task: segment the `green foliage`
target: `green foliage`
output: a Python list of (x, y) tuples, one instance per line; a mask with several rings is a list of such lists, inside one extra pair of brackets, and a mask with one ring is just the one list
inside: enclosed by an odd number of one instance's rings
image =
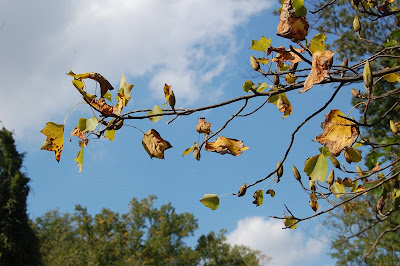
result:
[(40, 251), (45, 265), (198, 265), (202, 263), (209, 265), (259, 265), (264, 257), (260, 253), (243, 246), (231, 246), (225, 243), (225, 230), (217, 235), (213, 232), (200, 236), (196, 248), (192, 248), (186, 245), (184, 240), (191, 236), (198, 227), (196, 219), (189, 213), (177, 214), (171, 204), (162, 205), (158, 208), (154, 207), (155, 196), (150, 196), (142, 200), (132, 199), (129, 212), (121, 215), (105, 208), (99, 213), (93, 216), (83, 207), (77, 204), (74, 215), (67, 214), (61, 215), (57, 210), (49, 212), (38, 218), (33, 226), (40, 241)]
[(28, 184), (30, 179), (20, 170), (22, 166), (24, 155), (20, 153), (16, 150), (15, 143), (11, 132), (3, 128), (0, 131), (0, 265), (40, 265), (39, 248), (37, 239), (30, 227), (28, 218), (26, 201), (30, 189)]

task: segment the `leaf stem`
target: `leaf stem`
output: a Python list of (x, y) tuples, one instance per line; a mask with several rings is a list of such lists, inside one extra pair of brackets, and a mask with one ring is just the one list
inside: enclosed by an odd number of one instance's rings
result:
[(65, 127), (66, 120), (72, 110), (77, 106), (81, 104), (85, 104), (87, 102), (80, 102), (76, 104), (70, 108), (70, 109), (66, 115), (63, 123)]

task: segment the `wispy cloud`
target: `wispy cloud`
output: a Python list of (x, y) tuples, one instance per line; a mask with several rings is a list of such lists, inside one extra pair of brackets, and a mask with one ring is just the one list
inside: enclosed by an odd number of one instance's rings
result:
[(294, 230), (282, 229), (283, 225), (282, 220), (268, 219), (268, 220), (261, 217), (248, 217), (239, 221), (236, 228), (232, 232), (227, 235), (227, 242), (231, 244), (245, 245), (253, 249), (260, 250), (263, 254), (272, 258), (272, 260), (268, 262), (268, 265), (309, 265), (314, 261), (318, 260), (320, 255), (323, 253), (327, 245), (320, 241), (307, 237), (298, 229)]
[(44, 121), (57, 118), (61, 122), (66, 109), (73, 103), (79, 101), (78, 94), (71, 93), (70, 80), (64, 75), (70, 67), (77, 72), (101, 72), (114, 84), (118, 86), (120, 76), (124, 72), (127, 76), (144, 79), (153, 98), (161, 98), (164, 81), (173, 84), (174, 91), (181, 102), (189, 104), (207, 95), (207, 85), (222, 74), (235, 50), (236, 40), (235, 29), (248, 21), (250, 17), (261, 12), (272, 5), (272, 1), (243, 0), (199, 1), (195, 0), (167, 1), (156, 0), (140, 1), (107, 0), (73, 1), (54, 1), (46, 0), (38, 2), (5, 1), (0, 11), (0, 58), (0, 93), (0, 119), (7, 128), (16, 130), (17, 137), (35, 132), (44, 126)]

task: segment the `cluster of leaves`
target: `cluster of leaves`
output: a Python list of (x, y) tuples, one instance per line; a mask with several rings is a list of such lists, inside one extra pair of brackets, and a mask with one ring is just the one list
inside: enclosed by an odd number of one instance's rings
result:
[(40, 241), (40, 251), (44, 265), (200, 265), (200, 263), (207, 265), (258, 265), (270, 258), (244, 246), (231, 246), (225, 242), (224, 230), (219, 235), (213, 232), (200, 236), (196, 247), (192, 248), (186, 245), (184, 241), (193, 234), (198, 227), (196, 219), (189, 213), (177, 214), (171, 204), (162, 205), (159, 209), (153, 206), (155, 199), (154, 195), (139, 201), (135, 197), (131, 200), (129, 213), (121, 214), (105, 209), (93, 216), (88, 213), (87, 209), (79, 205), (76, 206), (74, 214), (67, 214), (62, 215), (57, 211), (51, 211), (36, 219), (33, 227)]
[[(308, 36), (310, 27), (307, 18), (309, 14), (303, 0), (283, 0), (279, 11), (280, 20), (277, 30), (277, 35), (291, 40), (296, 47), (272, 46), (272, 41), (263, 36), (258, 40), (253, 40), (250, 49), (257, 51), (261, 56), (250, 56), (250, 64), (254, 70), (273, 82), (256, 83), (250, 80), (245, 81), (242, 87), (246, 95), (221, 103), (194, 109), (176, 108), (176, 99), (171, 86), (165, 84), (164, 89), (166, 103), (171, 109), (163, 109), (156, 105), (152, 109), (121, 112), (130, 99), (131, 85), (122, 77), (116, 105), (111, 107), (105, 100), (111, 101), (109, 90), (113, 89), (109, 82), (98, 73), (75, 74), (71, 72), (67, 74), (73, 77), (73, 83), (89, 106), (99, 113), (100, 118), (81, 119), (71, 135), (79, 138), (81, 148), (76, 159), (81, 170), (84, 147), (88, 144), (87, 135), (92, 134), (98, 137), (114, 138), (115, 131), (123, 127), (127, 119), (150, 119), (153, 123), (165, 116), (175, 116), (168, 123), (182, 116), (243, 101), (243, 106), (217, 130), (211, 131), (211, 124), (201, 117), (195, 131), (204, 135), (204, 140), (188, 148), (183, 153), (183, 157), (192, 152), (194, 158), (200, 161), (202, 148), (207, 151), (238, 156), (248, 149), (241, 140), (218, 135), (228, 124), (246, 109), (248, 101), (256, 97), (266, 97), (265, 102), (248, 114), (253, 114), (267, 103), (275, 104), (285, 118), (293, 113), (293, 108), (289, 100), (288, 92), (299, 89), (299, 93), (305, 93), (318, 84), (332, 84), (337, 87), (332, 95), (319, 110), (309, 115), (293, 132), (289, 146), (282, 159), (268, 175), (249, 185), (244, 183), (234, 195), (241, 197), (252, 187), (276, 175), (276, 184), (281, 180), (286, 159), (293, 145), (296, 133), (312, 118), (325, 110), (339, 92), (349, 84), (364, 81), (365, 91), (349, 90), (352, 95), (361, 101), (354, 106), (363, 109), (363, 117), (358, 121), (337, 109), (328, 110), (322, 125), (322, 133), (315, 137), (315, 141), (322, 145), (317, 155), (311, 156), (304, 164), (304, 173), (308, 178), (310, 186), (304, 186), (299, 170), (293, 165), (293, 174), (303, 190), (310, 196), (310, 206), (316, 214), (303, 218), (297, 217), (287, 208), (288, 214), (277, 218), (284, 219), (285, 228), (296, 228), (297, 223), (330, 211), (344, 204), (379, 188), (385, 188), (382, 192), (380, 206), (384, 206), (386, 201), (398, 198), (398, 184), (399, 174), (397, 157), (384, 166), (376, 160), (368, 170), (363, 170), (359, 165), (355, 165), (355, 171), (348, 171), (345, 165), (339, 163), (338, 156), (343, 153), (347, 164), (355, 164), (363, 160), (359, 147), (374, 147), (383, 145), (360, 137), (360, 129), (375, 127), (367, 120), (371, 114), (369, 108), (376, 100), (398, 94), (399, 88), (384, 94), (375, 88), (378, 81), (398, 84), (400, 67), (395, 64), (384, 65), (382, 58), (396, 58), (399, 47), (397, 42), (377, 43), (368, 39), (368, 34), (360, 34), (363, 22), (355, 15), (353, 35), (370, 46), (374, 54), (350, 65), (346, 58), (341, 65), (334, 65), (334, 56), (338, 51), (330, 50), (325, 41), (329, 32), (317, 32), (312, 38)], [(393, 1), (352, 1), (353, 10), (363, 16), (369, 16), (375, 19), (387, 19), (400, 13)], [(151, 157), (163, 159), (165, 150), (172, 147), (155, 129), (151, 129), (144, 134), (142, 142), (145, 149)], [(59, 161), (62, 149), (64, 125), (49, 123), (43, 131), (47, 138), (41, 149), (54, 150)], [(221, 197), (216, 194), (205, 194), (200, 202), (214, 211), (219, 207)], [(94, 79), (100, 84), (101, 92), (100, 97), (89, 94), (83, 82), (87, 78)], [(260, 207), (263, 203), (265, 186), (261, 189), (256, 189), (253, 194), (254, 204)], [(385, 124), (385, 133), (390, 127), (398, 141), (399, 124), (398, 118)], [(394, 114), (398, 108), (398, 97), (393, 104), (383, 112), (381, 119)], [(319, 200), (327, 201), (332, 207), (319, 212)], [(311, 12), (315, 14), (334, 5), (336, 1), (332, 1)], [(345, 196), (349, 198), (339, 202), (333, 202), (330, 198), (340, 198)], [(398, 142), (384, 143), (388, 149), (399, 144)], [(267, 188), (266, 193), (274, 197), (275, 191)], [(392, 208), (398, 208), (398, 200), (394, 200)], [(335, 171), (340, 171), (345, 177), (337, 177)], [(328, 158), (332, 165), (330, 172)]]

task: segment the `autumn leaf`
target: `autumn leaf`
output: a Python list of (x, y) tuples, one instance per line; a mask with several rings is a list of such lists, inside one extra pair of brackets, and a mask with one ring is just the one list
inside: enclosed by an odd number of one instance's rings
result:
[(313, 55), (316, 51), (321, 50), (326, 50), (325, 39), (326, 39), (326, 35), (322, 33), (317, 33), (312, 39), (310, 42), (309, 47), (309, 49)]
[(120, 81), (120, 87), (118, 91), (118, 93), (119, 93), (125, 96), (125, 101), (124, 106), (126, 106), (128, 102), (131, 98), (130, 92), (134, 86), (135, 85), (129, 84), (130, 83), (126, 82), (126, 78), (124, 74), (123, 74)]
[(240, 197), (244, 196), (247, 190), (247, 185), (245, 182), (239, 189), (238, 193), (237, 194), (238, 197)]
[[(275, 62), (276, 62), (281, 69), (279, 70), (283, 72), (287, 70), (291, 67), (289, 65), (287, 69), (282, 68), (284, 67), (284, 62), (290, 62), (293, 64), (297, 63), (302, 61), (302, 60), (297, 54), (292, 52), (293, 51), (288, 50), (283, 46), (279, 46), (281, 47), (269, 47), (267, 51), (267, 55), (268, 55), (272, 52), (276, 52), (277, 56), (270, 61)], [(300, 49), (294, 48), (298, 53), (304, 53), (304, 49)]]
[(347, 162), (349, 163), (356, 162), (360, 162), (362, 158), (361, 153), (360, 151), (352, 147), (349, 147), (344, 149), (344, 156)]
[(256, 205), (257, 207), (262, 205), (263, 201), (263, 190), (259, 190), (255, 191), (253, 195), (254, 201), (252, 203)]
[(162, 138), (156, 130), (152, 129), (151, 129), (145, 133), (143, 138), (142, 140), (142, 144), (144, 148), (147, 152), (151, 158), (155, 157), (159, 159), (164, 159), (164, 151), (172, 147), (170, 143)]
[(310, 195), (310, 197), (311, 201), (309, 202), (310, 206), (314, 211), (315, 212), (319, 211), (318, 210), (318, 203), (316, 198), (315, 191), (313, 191)]
[(205, 118), (199, 118), (198, 123), (197, 127), (196, 125), (196, 130), (198, 133), (202, 133), (207, 135), (208, 134), (211, 132), (210, 127), (211, 127), (211, 123), (207, 122), (206, 122)]
[(96, 81), (100, 84), (101, 92), (101, 97), (102, 97), (106, 94), (108, 90), (112, 90), (114, 89), (107, 79), (104, 78), (101, 74), (92, 72), (91, 73), (77, 74), (73, 73), (70, 69), (69, 73), (66, 74), (70, 76), (71, 76), (78, 80), (82, 81), (84, 79), (88, 78)]
[(336, 109), (332, 109), (329, 113), (325, 115), (325, 120), (322, 125), (323, 131), (321, 134), (316, 137), (315, 141), (317, 141), (329, 149), (331, 155), (337, 157), (341, 152), (344, 148), (351, 147), (356, 140), (359, 134), (359, 130), (358, 126), (354, 123), (339, 116), (345, 116), (342, 112)]
[[(283, 3), (280, 15), (280, 22), (277, 29), (277, 35), (286, 38), (291, 39), (295, 41), (300, 41), (304, 40), (308, 32), (309, 25), (305, 16), (296, 16), (296, 12), (292, 5), (291, 0), (284, 0)], [(297, 15), (304, 15), (304, 11), (300, 11)]]
[(171, 90), (171, 86), (170, 86), (165, 83), (164, 87), (163, 91), (164, 90), (165, 97), (167, 102), (174, 111), (175, 101), (176, 101), (175, 96), (172, 89)]
[[(272, 103), (277, 106), (278, 110), (283, 113), (283, 119), (292, 114), (292, 106), (286, 95), (286, 93), (282, 93), (274, 95), (270, 97), (269, 96), (268, 102)], [(276, 89), (272, 89), (269, 91), (273, 91)]]
[(113, 141), (115, 136), (115, 130), (106, 130), (106, 133), (104, 134), (104, 138), (107, 138), (111, 141)]
[(77, 155), (78, 156), (74, 159), (77, 163), (79, 168), (79, 173), (81, 173), (83, 165), (83, 150), (85, 146), (86, 148), (86, 146), (85, 142), (81, 141), (80, 140), (79, 145), (81, 148)]
[(268, 194), (273, 198), (275, 195), (275, 191), (271, 189), (268, 189), (266, 192), (266, 194)]
[(389, 73), (391, 74), (387, 74), (381, 77), (383, 78), (388, 82), (400, 82), (400, 73)]
[(255, 84), (251, 81), (250, 80), (246, 80), (244, 83), (243, 87), (242, 87), (245, 92), (249, 93)]
[(326, 158), (323, 154), (319, 154), (319, 155), (314, 156), (307, 159), (304, 166), (304, 172), (310, 177), (312, 181), (319, 180), (323, 183), (328, 173), (328, 162)]
[(207, 207), (213, 210), (216, 210), (219, 206), (219, 197), (215, 194), (204, 194), (204, 197), (199, 201), (202, 203)]
[(336, 196), (334, 197), (338, 198), (344, 195), (345, 191), (345, 189), (344, 185), (340, 183), (337, 181), (335, 181), (331, 189), (331, 192)]
[(286, 82), (290, 85), (295, 83), (298, 77), (297, 77), (292, 73), (288, 73), (285, 78)]
[(161, 118), (162, 120), (162, 116), (158, 114), (162, 114), (163, 112), (162, 108), (157, 105), (154, 105), (154, 106), (151, 112), (149, 112), (145, 115), (149, 116), (152, 115), (158, 115), (156, 116), (149, 117), (149, 118), (152, 122), (156, 122), (160, 120)]
[(239, 141), (241, 140), (227, 138), (223, 136), (219, 136), (214, 142), (206, 142), (205, 149), (206, 151), (215, 152), (219, 153), (223, 155), (228, 153), (234, 156), (238, 156), (242, 154), (242, 152), (250, 148), (245, 146), (244, 147), (243, 141)]
[(265, 36), (262, 36), (259, 41), (253, 40), (252, 41), (252, 46), (249, 48), (251, 49), (259, 51), (264, 52), (267, 50), (271, 43), (271, 38), (267, 40)]
[(284, 224), (287, 228), (292, 229), (296, 229), (297, 227), (297, 220), (292, 217), (294, 216), (287, 216), (289, 217), (285, 217), (284, 222)]
[(95, 108), (105, 116), (109, 116), (113, 114), (114, 110), (114, 108), (106, 103), (105, 99), (103, 98), (99, 98), (101, 99), (93, 99), (89, 101), (89, 104), (93, 107)]
[(47, 137), (45, 141), (41, 147), (41, 150), (55, 151), (55, 157), (58, 162), (60, 161), (61, 154), (63, 149), (64, 133), (64, 125), (51, 122), (47, 122), (45, 128), (41, 130), (41, 133), (45, 135)]
[(298, 92), (301, 93), (308, 91), (315, 84), (319, 83), (326, 78), (329, 77), (329, 69), (331, 68), (333, 61), (334, 52), (328, 50), (320, 51), (322, 50), (318, 50), (314, 52), (312, 59), (312, 65), (310, 73), (306, 79), (304, 83), (304, 87)]

